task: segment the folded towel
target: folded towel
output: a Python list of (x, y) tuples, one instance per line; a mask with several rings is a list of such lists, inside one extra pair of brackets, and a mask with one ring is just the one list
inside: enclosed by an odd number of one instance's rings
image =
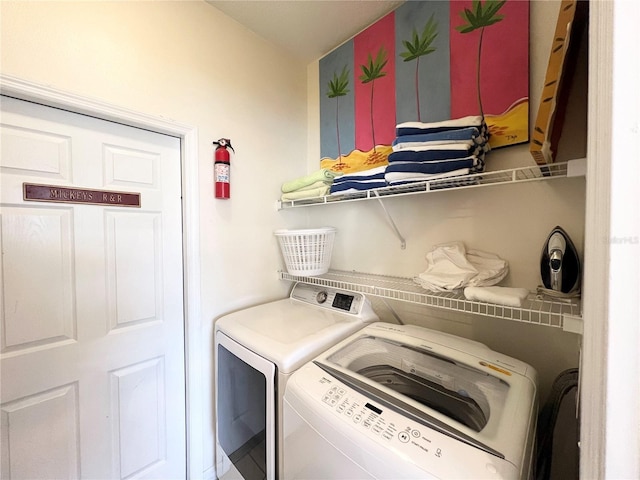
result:
[[(373, 188), (381, 188), (379, 187), (374, 187), (370, 188), (365, 188), (367, 189), (359, 188), (350, 188), (340, 191), (331, 192), (330, 195), (334, 195), (355, 194), (362, 194)], [(385, 183), (384, 187), (388, 186)]]
[(419, 275), (413, 280), (427, 290), (443, 292), (454, 290), (470, 286), (491, 286), (496, 284), (508, 274), (508, 263), (495, 254), (474, 250), (466, 251), (464, 244), (460, 242), (454, 242), (447, 244), (437, 245), (426, 255), (427, 265), (427, 270)]
[(349, 191), (361, 191), (384, 187), (388, 186), (386, 181), (382, 178), (381, 180), (356, 181), (341, 182), (337, 184), (334, 183), (330, 188), (330, 194), (346, 193)]
[(447, 178), (452, 177), (458, 177), (466, 175), (472, 172), (469, 168), (461, 169), (439, 174), (425, 174), (413, 172), (390, 172), (385, 175), (385, 180), (391, 185), (399, 185), (409, 183), (421, 182)]
[(313, 189), (305, 190), (298, 190), (291, 192), (284, 193), (280, 196), (282, 201), (287, 201), (304, 199), (324, 196), (329, 194), (330, 186), (321, 186)]
[(396, 125), (396, 136), (431, 133), (436, 133), (445, 131), (469, 127), (475, 127), (486, 128), (486, 124), (482, 116), (468, 116), (461, 118), (437, 122), (426, 123), (422, 122), (406, 122)]
[(281, 191), (284, 193), (292, 192), (313, 184), (318, 181), (332, 182), (335, 177), (341, 174), (327, 169), (320, 169), (308, 175), (291, 180), (282, 184)]
[(408, 172), (428, 174), (433, 174), (444, 173), (465, 168), (471, 168), (477, 165), (479, 161), (477, 157), (472, 155), (464, 158), (433, 161), (399, 161), (391, 163), (386, 167), (385, 175), (392, 172)]
[(466, 157), (470, 155), (476, 155), (484, 153), (480, 146), (467, 144), (447, 144), (428, 147), (420, 147), (409, 150), (401, 150), (390, 153), (388, 157), (389, 164), (399, 161), (418, 161), (433, 161), (454, 159), (458, 159)]
[[(429, 191), (439, 190), (456, 187), (458, 188), (477, 185), (482, 178), (475, 175), (469, 176), (469, 169), (461, 169), (461, 170), (444, 174), (430, 175), (413, 174), (417, 177), (412, 177), (410, 173), (394, 173), (390, 175), (398, 175), (397, 179), (393, 181), (389, 181), (389, 186), (396, 187), (409, 187), (409, 191), (419, 188), (422, 192), (425, 187), (418, 186), (421, 182), (430, 181)], [(401, 177), (403, 175), (406, 177)]]
[(464, 290), (464, 295), (466, 299), (470, 300), (516, 307), (522, 307), (523, 301), (529, 296), (529, 291), (523, 288), (504, 287), (496, 286), (492, 286), (488, 287), (466, 287)]
[(355, 181), (363, 181), (374, 180), (376, 181), (383, 180), (386, 168), (386, 165), (385, 165), (371, 169), (362, 171), (351, 174), (346, 174), (333, 180), (333, 184), (338, 184), (346, 182)]
[(333, 184), (332, 183), (331, 181), (318, 181), (306, 186), (302, 187), (292, 192), (288, 192), (286, 193), (300, 192), (308, 190), (313, 190), (317, 189), (321, 187), (329, 187)]
[(484, 140), (480, 130), (478, 127), (469, 127), (434, 133), (407, 135), (397, 136), (392, 143), (394, 150), (398, 147), (405, 144), (419, 144), (423, 143), (428, 144), (438, 144), (449, 143), (472, 140), (477, 143), (479, 143)]

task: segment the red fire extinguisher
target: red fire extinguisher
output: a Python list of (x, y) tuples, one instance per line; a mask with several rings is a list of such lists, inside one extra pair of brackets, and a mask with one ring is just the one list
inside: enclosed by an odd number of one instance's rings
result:
[(230, 139), (222, 138), (212, 143), (217, 146), (215, 151), (214, 160), (215, 197), (219, 199), (226, 199), (230, 198), (230, 155), (227, 147), (234, 151)]

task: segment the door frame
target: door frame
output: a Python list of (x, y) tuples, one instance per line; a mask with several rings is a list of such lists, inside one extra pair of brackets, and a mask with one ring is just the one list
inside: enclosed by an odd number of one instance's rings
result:
[(195, 127), (129, 110), (97, 100), (84, 97), (50, 87), (41, 85), (12, 76), (0, 74), (0, 94), (15, 98), (123, 124), (177, 137), (181, 139), (181, 149), (183, 244), (183, 285), (184, 307), (185, 350), (186, 407), (186, 448), (187, 478), (201, 478), (204, 470), (203, 445), (203, 411), (202, 398), (203, 384), (201, 376), (203, 358), (200, 346), (201, 322), (200, 307), (201, 303), (200, 280), (199, 204), (198, 159), (198, 132)]

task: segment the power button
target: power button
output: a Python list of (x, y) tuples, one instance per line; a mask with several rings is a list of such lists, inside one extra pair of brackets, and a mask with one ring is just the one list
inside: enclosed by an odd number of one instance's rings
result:
[(323, 290), (323, 291), (318, 292), (316, 298), (317, 302), (320, 304), (324, 303), (327, 299), (328, 296), (327, 292)]

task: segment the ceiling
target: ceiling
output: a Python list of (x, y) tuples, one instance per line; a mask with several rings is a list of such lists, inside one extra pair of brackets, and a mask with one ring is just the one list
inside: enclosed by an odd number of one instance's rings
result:
[(404, 0), (324, 0), (207, 0), (207, 2), (269, 42), (289, 52), (294, 56), (307, 64), (317, 60), (404, 2)]

